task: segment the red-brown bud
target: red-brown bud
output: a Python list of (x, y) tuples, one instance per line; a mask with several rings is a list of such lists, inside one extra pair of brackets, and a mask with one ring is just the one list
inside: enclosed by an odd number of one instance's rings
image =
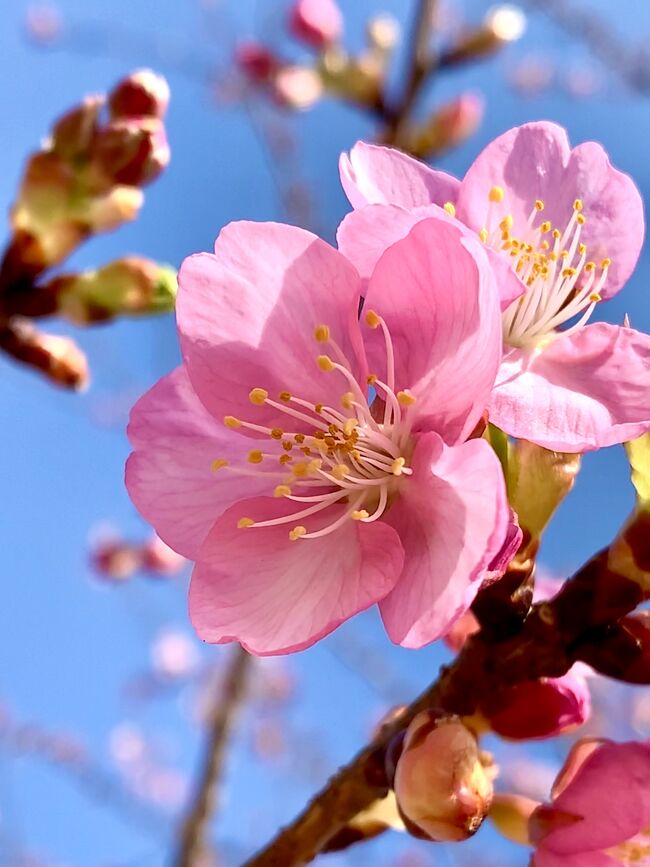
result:
[(239, 43), (235, 48), (234, 57), (236, 65), (249, 80), (258, 83), (267, 83), (282, 64), (277, 57), (266, 46), (252, 40)]
[(413, 833), (440, 842), (461, 841), (471, 836), (478, 830), (490, 807), (493, 791), (491, 777), (483, 765), (475, 735), (456, 717), (440, 717), (437, 713), (426, 711), (417, 715), (407, 729), (402, 752), (397, 762), (394, 783), (394, 788), (399, 808), (407, 829)]
[(163, 123), (156, 118), (149, 117), (114, 120), (100, 131), (95, 142), (93, 157), (95, 168), (112, 182), (132, 186), (142, 186), (154, 180), (169, 165), (170, 151)]
[(123, 119), (143, 117), (150, 117), (162, 119), (166, 113), (170, 98), (170, 91), (166, 79), (149, 69), (142, 69), (134, 72), (117, 84), (109, 94), (108, 103), (109, 112), (112, 119)]
[(78, 390), (82, 389), (88, 383), (88, 370), (86, 358), (82, 352), (71, 339), (60, 336), (45, 334), (36, 329), (28, 322), (15, 317), (0, 327), (0, 347), (15, 359), (40, 371), (54, 383), (63, 387)]

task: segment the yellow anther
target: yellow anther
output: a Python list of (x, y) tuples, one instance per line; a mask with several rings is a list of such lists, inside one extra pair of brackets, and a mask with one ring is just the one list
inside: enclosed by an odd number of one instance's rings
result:
[(256, 464), (260, 464), (263, 460), (263, 454), (261, 450), (256, 449), (249, 452), (247, 460), (251, 463)]
[(373, 374), (369, 374), (367, 377), (367, 384), (371, 385), (375, 384), (378, 378), (377, 375)]
[(397, 398), (400, 404), (404, 406), (410, 406), (416, 403), (416, 397), (411, 392), (407, 390), (397, 392)]
[(586, 254), (587, 247), (584, 243), (580, 243), (578, 246), (578, 251), (580, 255), (582, 255)]
[(325, 355), (321, 355), (317, 357), (317, 364), (320, 370), (326, 372), (332, 372), (335, 368), (334, 364), (329, 356)]
[(406, 462), (405, 458), (401, 457), (395, 459), (392, 463), (391, 468), (391, 473), (396, 476), (401, 475)]
[(216, 472), (221, 469), (228, 466), (228, 461), (224, 459), (217, 459), (212, 462), (211, 467), (212, 471)]
[(307, 473), (310, 475), (318, 474), (321, 469), (322, 465), (322, 460), (318, 459), (314, 459), (309, 461), (307, 465)]
[(343, 426), (344, 434), (348, 437), (350, 437), (358, 425), (358, 420), (354, 418), (347, 418)]
[(558, 229), (554, 229), (552, 232), (552, 237), (555, 239), (560, 239), (561, 237), (561, 233)]
[(368, 326), (372, 328), (376, 328), (381, 324), (381, 319), (379, 315), (373, 310), (368, 310), (365, 316), (365, 320)]
[(231, 429), (236, 429), (241, 427), (241, 421), (233, 416), (225, 416), (223, 422), (225, 426)]
[(601, 261), (601, 267), (602, 269), (606, 269), (610, 267), (612, 263), (612, 261), (608, 256)]
[(550, 249), (550, 245), (549, 245), (548, 241), (544, 240), (540, 245), (540, 250), (546, 251)]
[(489, 200), (494, 203), (499, 203), (503, 201), (504, 197), (504, 189), (500, 186), (494, 186), (490, 189), (489, 196)]
[(312, 454), (312, 450), (307, 446), (302, 446), (301, 448), (300, 446), (300, 451), (307, 456), (309, 456)]
[(313, 446), (317, 451), (324, 452), (328, 451), (328, 445), (324, 440), (320, 439), (316, 439)]
[(443, 206), (443, 208), (447, 213), (453, 217), (456, 215), (456, 209), (452, 202), (446, 202)]
[(351, 514), (351, 518), (354, 520), (361, 520), (369, 517), (369, 513), (364, 509), (360, 510), (354, 510)]
[(576, 273), (576, 269), (572, 267), (568, 267), (562, 270), (562, 276), (566, 278), (574, 276)]
[(291, 401), (291, 393), (287, 391), (282, 391), (279, 395), (279, 399), (284, 402), (288, 402)]
[(324, 408), (322, 403), (319, 403), (314, 405), (314, 410), (317, 414), (321, 414), (323, 412), (323, 408)]
[(584, 267), (585, 271), (591, 271), (595, 270), (596, 266), (595, 262), (591, 261), (590, 261), (586, 263)]
[(584, 206), (583, 203), (584, 202), (580, 199), (576, 199), (573, 205), (573, 209), (578, 212), (582, 211)]
[(507, 214), (501, 221), (499, 225), (503, 232), (507, 232), (512, 228), (513, 224), (513, 218), (511, 214)]
[(593, 293), (589, 296), (589, 300), (593, 302), (600, 302), (602, 299), (601, 295), (597, 293)]
[(314, 339), (318, 342), (322, 343), (327, 342), (330, 338), (330, 330), (328, 326), (323, 324), (315, 326), (314, 333)]
[(535, 209), (539, 212), (543, 211), (545, 206), (543, 201), (539, 199), (535, 201)]
[(331, 422), (328, 426), (328, 430), (330, 434), (334, 436), (334, 435), (338, 434), (339, 430), (339, 429), (336, 424), (332, 423)]
[(578, 224), (582, 226), (586, 223), (586, 217), (582, 214), (578, 214), (576, 221)]
[(282, 454), (279, 458), (279, 462), (281, 465), (285, 465), (291, 463), (293, 459), (292, 458), (289, 454)]
[(293, 444), (289, 441), (285, 441), (282, 443), (282, 447), (286, 452), (290, 452), (293, 448)]
[(354, 396), (353, 392), (346, 392), (341, 398), (341, 406), (346, 409), (352, 409), (353, 404)]
[(353, 458), (358, 461), (361, 460), (361, 456), (360, 452), (356, 449), (352, 449), (351, 448), (350, 453)]
[(291, 493), (291, 488), (287, 485), (282, 484), (277, 486), (274, 490), (274, 497), (278, 497), (277, 498), (289, 496)]
[(241, 517), (237, 523), (237, 527), (240, 529), (252, 527), (256, 523), (253, 519), (246, 517)]
[(262, 388), (257, 387), (252, 389), (249, 393), (249, 400), (255, 405), (263, 406), (268, 397), (268, 391)]
[(486, 229), (485, 227), (481, 229), (479, 233), (479, 237), (482, 243), (486, 243), (488, 239), (489, 234), (487, 228)]
[(293, 474), (297, 477), (303, 477), (307, 475), (309, 466), (308, 462), (304, 461), (297, 461), (292, 465), (291, 470)]
[(349, 472), (349, 467), (345, 464), (337, 464), (330, 470), (330, 474), (336, 479), (340, 481), (344, 480), (347, 476)]
[(277, 440), (281, 440), (284, 434), (283, 430), (279, 428), (276, 427), (271, 429), (270, 435), (273, 439)]
[(302, 536), (306, 535), (307, 531), (305, 527), (300, 524), (292, 529), (289, 533), (289, 538), (291, 541), (295, 541), (302, 537)]
[(551, 222), (549, 221), (545, 221), (543, 222), (542, 222), (539, 228), (541, 233), (544, 234), (550, 231), (551, 229)]
[(294, 435), (294, 439), (296, 443), (301, 444), (305, 441), (305, 435), (301, 433), (298, 433)]

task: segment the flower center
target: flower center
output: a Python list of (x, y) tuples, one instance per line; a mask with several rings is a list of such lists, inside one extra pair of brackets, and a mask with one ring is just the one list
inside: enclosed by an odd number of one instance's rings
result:
[[(540, 219), (545, 206), (543, 200), (536, 201), (524, 226), (516, 227), (511, 214), (505, 212), (503, 187), (495, 186), (489, 191), (486, 223), (479, 234), (484, 244), (509, 259), (513, 268), (526, 287), (526, 291), (507, 308), (503, 315), (504, 342), (513, 347), (530, 347), (578, 330), (588, 321), (601, 297), (600, 293), (612, 261), (607, 257), (599, 263), (589, 260), (587, 246), (579, 239), (587, 219), (583, 212), (583, 202), (579, 199), (574, 201), (571, 216), (564, 228), (554, 227), (550, 221)], [(564, 323), (571, 323), (567, 329), (557, 332)]]
[[(400, 483), (413, 472), (406, 462), (410, 454), (411, 408), (416, 398), (407, 390), (396, 392), (393, 343), (386, 322), (374, 310), (365, 314), (366, 325), (383, 330), (386, 353), (386, 383), (372, 373), (366, 381), (380, 400), (370, 401), (359, 384), (344, 353), (332, 338), (327, 324), (316, 325), (313, 339), (327, 346), (330, 353), (318, 355), (316, 361), (320, 370), (340, 376), (344, 382), (339, 408), (309, 402), (287, 391), (281, 392), (275, 401), (264, 388), (256, 387), (248, 393), (253, 406), (270, 406), (286, 415), (298, 430), (271, 428), (230, 416), (225, 416), (224, 425), (233, 430), (244, 428), (266, 435), (271, 442), (264, 448), (254, 449), (248, 453), (248, 466), (232, 466), (224, 459), (214, 460), (212, 470), (267, 477), (274, 496), (284, 498), (297, 504), (296, 511), (278, 518), (260, 521), (247, 517), (239, 518), (239, 528), (266, 527), (285, 524), (290, 525), (289, 537), (292, 541), (326, 536), (351, 519), (369, 523), (380, 518), (396, 496)], [(311, 532), (299, 521), (335, 505), (346, 507), (328, 526)]]
[(626, 867), (647, 867), (650, 863), (650, 826), (639, 832), (636, 836), (625, 842), (604, 851), (617, 859), (620, 863)]

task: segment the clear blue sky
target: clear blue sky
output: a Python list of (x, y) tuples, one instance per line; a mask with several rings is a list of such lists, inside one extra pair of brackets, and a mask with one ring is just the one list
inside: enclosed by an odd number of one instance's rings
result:
[[(99, 587), (90, 574), (86, 555), (89, 530), (106, 519), (133, 536), (146, 532), (122, 486), (123, 464), (128, 451), (124, 428), (129, 406), (139, 394), (176, 363), (177, 351), (172, 316), (160, 320), (112, 325), (77, 335), (91, 361), (94, 382), (83, 397), (57, 392), (31, 374), (0, 359), (0, 416), (2, 429), (0, 550), (4, 595), (0, 633), (0, 702), (21, 718), (79, 735), (100, 764), (114, 770), (109, 749), (110, 732), (124, 721), (141, 727), (169, 765), (184, 773), (191, 770), (199, 737), (191, 718), (191, 694), (183, 693), (139, 710), (125, 701), (123, 684), (146, 666), (152, 639), (169, 624), (189, 632), (183, 580), (164, 587), (140, 581), (123, 588)], [(93, 240), (72, 261), (81, 267), (97, 264), (131, 251), (178, 265), (188, 253), (210, 248), (220, 226), (233, 219), (278, 219), (278, 200), (263, 152), (243, 111), (216, 108), (200, 71), (226, 62), (233, 34), (278, 36), (281, 27), (268, 25), (284, 3), (248, 0), (222, 1), (216, 27), (206, 28), (198, 0), (62, 0), (64, 19), (77, 35), (66, 50), (39, 51), (22, 36), (26, 3), (5, 3), (0, 41), (0, 204), (7, 211), (25, 158), (56, 116), (85, 93), (104, 89), (131, 68), (149, 65), (166, 74), (173, 89), (168, 128), (174, 158), (168, 172), (149, 191), (141, 219), (113, 235)], [(250, 757), (251, 717), (245, 720), (231, 760), (226, 802), (214, 835), (233, 845), (233, 863), (291, 815), (315, 786), (367, 736), (370, 721), (388, 701), (336, 658), (343, 652), (360, 657), (355, 641), (370, 649), (370, 658), (396, 673), (397, 690), (405, 700), (432, 677), (441, 654), (436, 648), (414, 654), (391, 647), (371, 613), (349, 624), (339, 635), (290, 661), (300, 685), (299, 697), (289, 711), (291, 730), (303, 758), (324, 753), (313, 774), (298, 774), (284, 765), (257, 767)], [(546, 52), (564, 74), (589, 59), (587, 53), (541, 17), (532, 16), (526, 37), (499, 60), (459, 72), (435, 83), (435, 97), (443, 99), (463, 88), (481, 88), (487, 98), (486, 122), (474, 138), (440, 163), (443, 168), (461, 175), (480, 148), (496, 134), (523, 121), (547, 117), (567, 126), (572, 140), (597, 139), (604, 143), (616, 165), (632, 174), (646, 199), (650, 190), (650, 102), (610, 79), (600, 97), (577, 101), (560, 85), (531, 100), (514, 93), (504, 81), (510, 67), (531, 51)], [(60, 772), (32, 759), (12, 759), (0, 747), (0, 864), (10, 863), (10, 849), (27, 848), (61, 867), (154, 867), (165, 864), (166, 826), (158, 837), (144, 832), (107, 805), (88, 798)], [(572, 498), (562, 508), (543, 546), (543, 562), (560, 576), (567, 573), (614, 533), (632, 503), (622, 449), (612, 449), (588, 457)], [(367, 118), (328, 101), (292, 124), (301, 143), (300, 173), (313, 181), (320, 222), (329, 240), (347, 207), (337, 180), (337, 155), (357, 139), (373, 135)], [(636, 327), (650, 331), (650, 260), (646, 252), (629, 286), (602, 311), (608, 320), (620, 323), (626, 311)], [(404, 21), (413, 4), (394, 0), (342, 0), (352, 43), (359, 44), (363, 22), (370, 11), (388, 10)], [(650, 8), (631, 0), (617, 4), (616, 27), (639, 39), (650, 30)], [(329, 864), (391, 864), (402, 843), (396, 839), (383, 847), (360, 848), (348, 860), (332, 856)], [(441, 849), (429, 850), (435, 865), (461, 864)], [(467, 14), (480, 18), (489, 3), (465, 0)], [(225, 651), (200, 649), (208, 661)], [(525, 864), (524, 850), (517, 850), (512, 864)], [(600, 0), (588, 7), (606, 9), (612, 5)]]

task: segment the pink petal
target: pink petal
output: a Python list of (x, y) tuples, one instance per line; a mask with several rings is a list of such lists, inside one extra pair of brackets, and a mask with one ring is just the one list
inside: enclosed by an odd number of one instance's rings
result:
[(636, 438), (650, 428), (650, 337), (635, 330), (597, 322), (556, 341), (528, 359), (520, 350), (513, 350), (504, 360), (490, 405), (490, 419), (508, 434), (529, 440), (552, 450), (578, 452), (607, 446)]
[(621, 867), (621, 862), (617, 859), (602, 852), (591, 851), (583, 852), (574, 855), (558, 854), (545, 849), (541, 849), (534, 853), (530, 867)]
[(192, 389), (185, 367), (181, 366), (162, 379), (137, 402), (131, 413), (128, 434), (135, 451), (128, 460), (126, 470), (126, 484), (131, 498), (142, 515), (169, 546), (192, 560), (217, 517), (236, 500), (260, 494), (269, 488), (268, 482), (261, 477), (237, 476), (224, 470), (214, 473), (211, 464), (217, 459), (244, 460), (250, 443), (236, 433), (225, 428), (209, 414)]
[(390, 639), (407, 647), (420, 647), (441, 637), (469, 607), (482, 582), (487, 565), (501, 547), (507, 532), (509, 514), (501, 466), (485, 440), (476, 439), (451, 448), (446, 446), (436, 433), (422, 435), (417, 445), (412, 462), (414, 473), (402, 485), (399, 497), (387, 515), (387, 520), (399, 533), (405, 553), (404, 571), (396, 587), (380, 604), (381, 614)]
[[(384, 597), (395, 585), (403, 565), (403, 551), (396, 531), (382, 522), (364, 524), (350, 519), (328, 536), (291, 542), (288, 536), (292, 523), (265, 528), (236, 529), (239, 517), (267, 520), (296, 510), (297, 504), (270, 498), (259, 498), (241, 502), (226, 512), (215, 525), (201, 550), (190, 587), (190, 616), (199, 636), (210, 643), (241, 642), (250, 652), (260, 655), (294, 652), (310, 646), (346, 620)], [(336, 519), (342, 513), (339, 507), (301, 521), (311, 532)]]
[[(374, 270), (366, 295), (366, 307), (376, 310), (386, 320), (395, 348), (397, 389), (410, 389), (417, 398), (415, 406), (415, 430), (435, 430), (450, 444), (471, 434), (486, 407), (498, 368), (502, 342), (499, 303), (494, 278), (480, 243), (470, 238), (449, 221), (429, 218), (418, 223), (405, 238), (397, 242), (386, 251)], [(370, 365), (381, 379), (385, 375), (385, 350), (382, 329), (370, 330), (364, 322)]]
[(350, 389), (346, 380), (338, 373), (323, 373), (316, 365), (317, 356), (328, 350), (314, 340), (314, 328), (322, 323), (330, 327), (331, 335), (350, 361), (354, 374), (365, 383), (365, 361), (357, 320), (361, 283), (355, 270), (341, 254), (307, 231), (279, 224), (239, 222), (225, 227), (217, 240), (214, 254), (201, 254), (187, 258), (180, 271), (177, 316), (183, 354), (192, 383), (204, 404), (218, 419), (230, 414), (257, 423), (286, 428), (288, 417), (267, 406), (252, 407), (247, 396), (253, 387), (264, 388), (276, 401), (281, 390), (312, 402), (338, 406), (342, 394)]
[(523, 533), (518, 523), (517, 516), (513, 510), (509, 508), (509, 516), (507, 532), (502, 546), (488, 565), (484, 582), (484, 587), (493, 583), (504, 575), (509, 565), (515, 556), (520, 546), (523, 539)]
[(625, 174), (612, 167), (603, 148), (594, 142), (583, 143), (571, 151), (566, 132), (560, 127), (549, 122), (527, 123), (508, 131), (488, 145), (467, 172), (458, 194), (457, 217), (476, 230), (485, 225), (488, 207), (488, 195), (492, 186), (502, 186), (505, 192), (504, 201), (495, 208), (494, 215), (500, 219), (508, 213), (514, 218), (513, 235), (521, 235), (537, 198), (545, 203), (545, 211), (536, 219), (536, 225), (547, 219), (563, 232), (572, 214), (574, 200), (583, 200), (586, 219), (580, 238), (587, 246), (588, 258), (597, 262), (608, 256), (613, 260), (601, 296), (609, 297), (620, 289), (634, 269), (643, 243), (644, 223), (642, 199), (632, 180)]
[(573, 779), (551, 805), (558, 810), (583, 817), (582, 821), (552, 831), (543, 839), (542, 848), (568, 855), (588, 850), (608, 849), (633, 837), (650, 823), (650, 743), (623, 743), (605, 742), (586, 759)]
[(367, 204), (385, 203), (408, 208), (428, 205), (432, 203), (442, 206), (447, 202), (455, 203), (460, 182), (451, 175), (433, 169), (396, 149), (357, 142), (349, 154), (342, 153), (339, 164), (341, 182), (349, 201), (355, 209)]

